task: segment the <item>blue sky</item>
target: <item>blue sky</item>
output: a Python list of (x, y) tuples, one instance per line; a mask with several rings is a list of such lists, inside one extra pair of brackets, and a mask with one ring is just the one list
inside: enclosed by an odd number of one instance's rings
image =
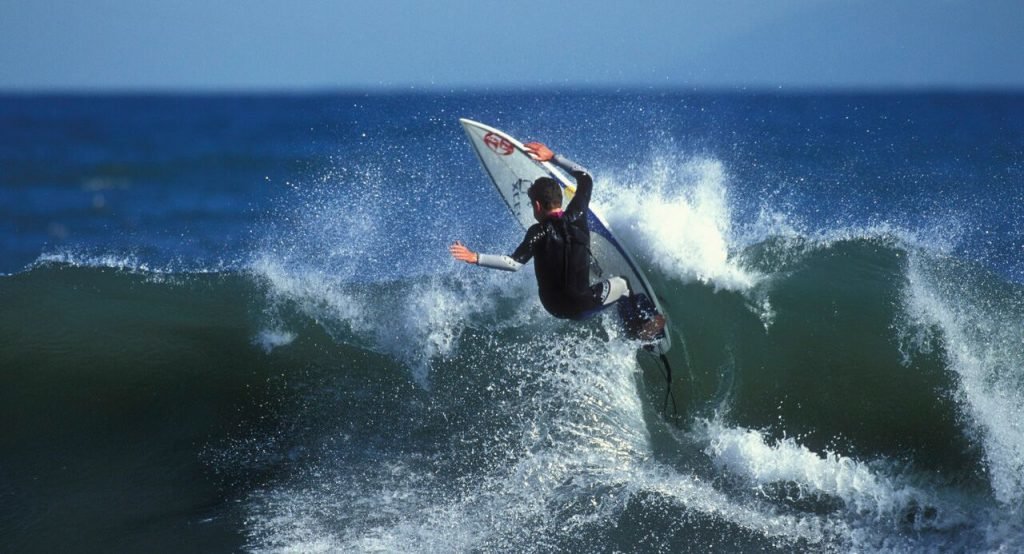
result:
[(486, 0), (245, 1), (241, 0), (4, 0), (0, 5), (0, 90), (213, 90), (228, 89), (293, 90), (371, 88), (640, 87), (755, 88), (1024, 88), (1024, 0), (849, 0), (553, 1), (521, 2)]

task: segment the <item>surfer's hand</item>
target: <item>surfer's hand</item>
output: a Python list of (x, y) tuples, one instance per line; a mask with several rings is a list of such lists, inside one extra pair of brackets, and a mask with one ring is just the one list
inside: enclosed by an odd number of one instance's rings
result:
[(449, 247), (450, 252), (454, 259), (473, 264), (478, 263), (479, 258), (478, 254), (471, 251), (458, 240)]
[(554, 153), (545, 145), (539, 142), (532, 142), (524, 145), (529, 156), (536, 161), (541, 162), (549, 161), (554, 157)]

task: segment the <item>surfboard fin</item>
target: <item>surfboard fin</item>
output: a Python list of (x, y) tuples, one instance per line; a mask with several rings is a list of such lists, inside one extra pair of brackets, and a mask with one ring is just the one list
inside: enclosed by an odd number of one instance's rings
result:
[(673, 415), (678, 415), (678, 411), (675, 399), (672, 393), (672, 371), (666, 355), (662, 353), (659, 356), (660, 360), (664, 366), (666, 377), (666, 394), (664, 402), (664, 411), (667, 412), (668, 408), (669, 400), (671, 400)]

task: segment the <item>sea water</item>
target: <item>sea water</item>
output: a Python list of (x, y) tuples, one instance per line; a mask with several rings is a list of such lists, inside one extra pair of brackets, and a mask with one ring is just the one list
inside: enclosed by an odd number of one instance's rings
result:
[[(840, 94), (655, 91), (541, 92), (287, 95), (7, 95), (0, 104), (0, 551), (565, 552), (1020, 551), (1024, 544), (1024, 96), (1015, 93)], [(445, 247), (457, 239), (482, 252), (510, 253), (523, 234), (489, 184), (457, 122), (461, 116), (496, 126), (523, 140), (540, 140), (589, 168), (596, 178), (593, 202), (650, 276), (672, 322), (671, 389), (659, 362), (625, 338), (611, 313), (581, 324), (553, 319), (539, 307), (531, 268), (511, 275), (451, 261)]]

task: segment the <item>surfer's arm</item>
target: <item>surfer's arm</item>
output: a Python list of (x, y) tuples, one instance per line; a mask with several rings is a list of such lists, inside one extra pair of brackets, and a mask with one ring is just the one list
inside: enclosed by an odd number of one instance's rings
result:
[(593, 180), (588, 170), (576, 163), (560, 155), (555, 154), (551, 159), (552, 163), (565, 170), (576, 180), (577, 186), (574, 196), (566, 208), (566, 213), (578, 211), (585, 212), (589, 206), (593, 185)]
[(568, 172), (577, 181), (577, 187), (573, 199), (566, 208), (566, 213), (576, 210), (582, 213), (589, 207), (593, 184), (593, 180), (588, 170), (569, 159), (555, 153), (542, 143), (532, 142), (524, 145), (529, 156), (536, 161), (541, 162), (548, 161)]
[(518, 271), (532, 256), (531, 244), (536, 235), (536, 231), (531, 227), (531, 231), (511, 256), (490, 254), (473, 252), (457, 240), (449, 249), (455, 259), (484, 267), (508, 271)]
[(575, 162), (558, 154), (553, 154), (555, 155), (551, 158), (551, 162), (570, 173), (575, 179), (580, 180), (581, 176), (590, 177), (588, 170)]
[(477, 255), (477, 265), (484, 267), (508, 271), (518, 271), (523, 265), (509, 256), (488, 254), (481, 253)]
[(517, 271), (533, 257), (532, 246), (541, 233), (542, 229), (540, 225), (535, 224), (531, 226), (523, 240), (520, 244), (510, 256), (483, 254), (479, 254), (477, 264), (489, 268), (510, 271)]

